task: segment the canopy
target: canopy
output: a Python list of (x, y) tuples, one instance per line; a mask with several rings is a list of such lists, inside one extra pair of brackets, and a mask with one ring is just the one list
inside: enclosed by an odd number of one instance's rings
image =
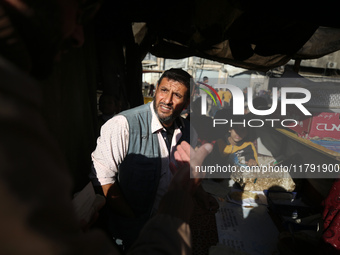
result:
[(150, 52), (154, 55), (159, 57), (177, 59), (192, 56), (196, 56), (244, 68), (263, 71), (285, 64), (291, 59), (306, 59), (317, 58), (340, 49), (340, 21), (337, 17), (337, 9), (333, 2), (328, 0), (320, 2), (298, 1), (271, 2), (267, 1), (215, 0), (176, 0), (169, 2), (161, 2), (154, 0), (131, 0), (118, 3), (111, 1), (107, 1), (102, 9), (106, 22), (111, 24), (124, 21), (146, 23), (134, 35), (136, 41), (144, 52)]

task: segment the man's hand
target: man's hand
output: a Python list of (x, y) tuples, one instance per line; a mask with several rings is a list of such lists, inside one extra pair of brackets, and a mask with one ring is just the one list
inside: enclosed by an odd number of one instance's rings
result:
[(115, 213), (122, 216), (130, 218), (134, 218), (135, 217), (134, 213), (132, 209), (127, 202), (124, 197), (120, 187), (119, 186), (117, 182), (115, 182), (115, 183), (102, 186), (104, 196), (105, 194), (107, 201), (107, 202), (110, 207), (113, 211)]
[[(172, 163), (170, 163), (170, 169), (174, 175), (173, 179), (170, 184), (169, 190), (183, 190), (193, 194), (196, 190), (205, 174), (200, 172), (195, 172), (195, 166), (201, 166), (206, 156), (212, 151), (213, 147), (211, 144), (203, 144), (196, 152), (187, 142), (183, 141), (182, 143), (178, 145), (176, 150), (174, 156), (177, 162), (177, 167)], [(190, 179), (190, 172), (192, 177), (194, 177)]]

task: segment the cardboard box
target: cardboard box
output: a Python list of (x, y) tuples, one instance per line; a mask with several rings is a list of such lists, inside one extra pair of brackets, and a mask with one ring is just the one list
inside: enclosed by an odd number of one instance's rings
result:
[(340, 117), (339, 113), (327, 112), (323, 112), (319, 113), (313, 113), (313, 115), (311, 123), (308, 137), (311, 138), (317, 137), (322, 138), (328, 138), (339, 139), (340, 141), (340, 121), (339, 117)]

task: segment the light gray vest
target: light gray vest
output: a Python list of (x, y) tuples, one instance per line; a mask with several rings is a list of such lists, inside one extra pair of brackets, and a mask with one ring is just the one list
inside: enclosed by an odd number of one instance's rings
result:
[[(122, 163), (120, 164), (118, 172), (118, 178), (120, 186), (127, 201), (137, 216), (149, 216), (153, 205), (160, 177), (161, 165), (161, 156), (159, 143), (157, 133), (151, 133), (151, 126), (152, 114), (149, 103), (120, 113), (122, 115), (126, 117), (129, 125), (129, 145), (127, 155)], [(185, 120), (186, 121), (185, 128), (182, 128), (182, 136), (178, 143), (184, 140), (188, 142), (190, 141), (189, 122)]]

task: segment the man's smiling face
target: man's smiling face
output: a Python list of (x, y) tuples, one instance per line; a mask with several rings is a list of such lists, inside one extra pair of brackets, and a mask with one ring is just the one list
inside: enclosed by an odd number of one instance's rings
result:
[(177, 81), (164, 77), (161, 81), (156, 90), (154, 104), (154, 108), (160, 122), (166, 127), (170, 127), (175, 119), (179, 116), (182, 111), (188, 104), (187, 93), (189, 93), (187, 87), (183, 84)]

